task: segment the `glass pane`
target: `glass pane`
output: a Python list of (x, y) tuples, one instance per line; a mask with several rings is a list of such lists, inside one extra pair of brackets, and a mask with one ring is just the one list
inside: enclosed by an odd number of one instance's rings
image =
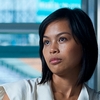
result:
[(0, 46), (38, 46), (39, 44), (39, 35), (35, 33), (0, 33)]
[(39, 58), (0, 58), (0, 84), (5, 83), (12, 82), (22, 79), (27, 79), (32, 78), (41, 77), (41, 62)]
[(49, 14), (53, 11), (59, 8), (64, 7), (68, 7), (72, 8), (77, 7), (81, 8), (81, 0), (28, 0), (28, 3), (27, 0), (0, 0), (0, 23), (39, 23)]

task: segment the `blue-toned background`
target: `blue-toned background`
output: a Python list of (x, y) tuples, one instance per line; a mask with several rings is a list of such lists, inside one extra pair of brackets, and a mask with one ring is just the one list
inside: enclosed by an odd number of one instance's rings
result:
[(62, 7), (68, 7), (72, 8), (77, 7), (81, 8), (81, 0), (27, 0), (29, 1), (25, 0), (0, 0), (0, 23), (39, 23), (48, 15), (55, 10)]

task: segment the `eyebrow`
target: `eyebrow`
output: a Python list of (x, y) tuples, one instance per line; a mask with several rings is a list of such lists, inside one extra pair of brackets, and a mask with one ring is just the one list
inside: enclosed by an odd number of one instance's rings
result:
[[(71, 35), (71, 33), (67, 32), (62, 32), (56, 35), (58, 37), (61, 35), (66, 34)], [(49, 37), (44, 35), (43, 38), (49, 38)]]

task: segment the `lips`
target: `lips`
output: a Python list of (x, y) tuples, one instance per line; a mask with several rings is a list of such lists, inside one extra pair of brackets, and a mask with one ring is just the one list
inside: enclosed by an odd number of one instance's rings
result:
[(63, 59), (57, 58), (51, 58), (50, 61), (51, 64), (55, 65), (61, 63), (61, 60)]

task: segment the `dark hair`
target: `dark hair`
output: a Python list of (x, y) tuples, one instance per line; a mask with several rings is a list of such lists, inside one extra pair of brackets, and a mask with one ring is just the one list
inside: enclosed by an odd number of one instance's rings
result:
[(85, 12), (78, 8), (71, 9), (69, 8), (61, 8), (57, 10), (52, 13), (45, 19), (43, 21), (40, 25), (39, 30), (40, 42), (39, 40), (40, 49), (39, 54), (40, 52), (40, 56), (42, 63), (42, 78), (40, 84), (44, 83), (50, 80), (51, 80), (52, 76), (52, 72), (49, 69), (47, 65), (42, 52), (43, 48), (43, 36), (46, 29), (49, 24), (57, 20), (59, 20), (64, 19), (69, 21), (72, 32), (73, 37), (76, 37), (82, 46), (83, 51), (82, 64), (81, 70), (79, 74), (78, 81), (77, 79), (78, 84), (81, 84), (89, 80), (91, 77), (95, 69), (97, 63), (98, 55), (98, 49), (95, 33), (93, 26), (93, 25), (90, 18), (89, 17)]

